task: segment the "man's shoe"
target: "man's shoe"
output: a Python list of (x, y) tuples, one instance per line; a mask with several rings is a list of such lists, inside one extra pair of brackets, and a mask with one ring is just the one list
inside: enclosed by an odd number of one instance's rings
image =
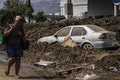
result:
[(8, 76), (9, 75), (9, 71), (5, 71), (5, 75)]
[(21, 79), (21, 76), (17, 75), (15, 75), (16, 80), (17, 79)]

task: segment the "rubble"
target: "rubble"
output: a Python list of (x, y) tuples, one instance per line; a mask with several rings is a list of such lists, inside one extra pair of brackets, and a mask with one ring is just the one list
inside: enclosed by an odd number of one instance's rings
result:
[[(71, 48), (74, 46), (70, 47), (65, 47), (59, 44), (60, 43), (49, 44), (45, 42), (46, 43), (39, 43), (36, 41), (42, 37), (53, 35), (55, 32), (64, 27), (70, 25), (75, 25), (88, 24), (92, 24), (100, 26), (106, 29), (107, 30), (113, 31), (117, 33), (116, 37), (119, 43), (120, 41), (120, 21), (120, 17), (107, 17), (109, 18), (91, 19), (85, 19), (79, 20), (81, 19), (71, 20), (66, 20), (58, 21), (54, 23), (51, 22), (49, 26), (35, 27), (29, 27), (31, 28), (25, 27), (26, 36), (30, 41), (31, 43), (29, 51), (26, 51), (25, 54), (25, 58), (28, 63), (32, 63), (39, 62), (40, 58), (41, 59), (44, 61), (56, 62), (57, 64), (54, 68), (54, 72), (58, 72), (62, 70), (65, 71), (70, 69), (73, 68), (81, 66), (81, 64), (86, 63), (93, 64), (95, 64), (91, 66), (92, 70), (97, 71), (102, 74), (104, 70), (105, 71), (111, 71), (108, 69), (112, 66), (116, 67), (118, 69), (119, 64), (116, 62), (120, 60), (120, 54), (119, 56), (120, 49), (116, 50), (101, 50), (103, 49), (97, 50), (90, 50), (88, 51), (82, 50), (78, 47)], [(70, 73), (72, 74), (67, 74), (69, 79), (70, 77), (68, 76), (72, 76), (76, 74), (80, 74), (79, 70), (75, 72)], [(64, 45), (67, 46), (69, 45)], [(71, 41), (72, 43), (72, 40)]]
[[(78, 76), (74, 79), (79, 80), (94, 80), (100, 77), (101, 76), (97, 76), (96, 74), (88, 74), (81, 76), (84, 78), (78, 77)], [(84, 76), (85, 77), (83, 77), (83, 76)]]

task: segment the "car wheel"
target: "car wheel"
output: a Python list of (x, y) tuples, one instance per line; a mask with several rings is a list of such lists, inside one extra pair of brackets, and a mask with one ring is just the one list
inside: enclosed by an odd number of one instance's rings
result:
[(83, 50), (91, 50), (95, 48), (91, 45), (93, 44), (87, 43), (85, 43), (82, 47)]

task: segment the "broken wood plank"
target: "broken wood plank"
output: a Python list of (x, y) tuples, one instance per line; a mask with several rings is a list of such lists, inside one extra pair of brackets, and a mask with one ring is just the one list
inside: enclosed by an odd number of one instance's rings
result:
[(61, 76), (65, 74), (70, 74), (75, 71), (78, 71), (84, 69), (94, 69), (95, 66), (93, 64), (91, 65), (82, 65), (78, 67), (72, 68), (66, 70), (62, 70), (57, 72), (56, 75)]
[(65, 70), (59, 71), (56, 73), (56, 75), (61, 76), (65, 74), (70, 74), (74, 71), (77, 71), (81, 69), (85, 69), (82, 67), (78, 67), (69, 69)]

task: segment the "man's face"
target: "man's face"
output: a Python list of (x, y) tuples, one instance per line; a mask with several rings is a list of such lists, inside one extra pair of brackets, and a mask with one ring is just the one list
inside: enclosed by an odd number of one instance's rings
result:
[(15, 25), (21, 26), (23, 24), (22, 20), (15, 20)]

